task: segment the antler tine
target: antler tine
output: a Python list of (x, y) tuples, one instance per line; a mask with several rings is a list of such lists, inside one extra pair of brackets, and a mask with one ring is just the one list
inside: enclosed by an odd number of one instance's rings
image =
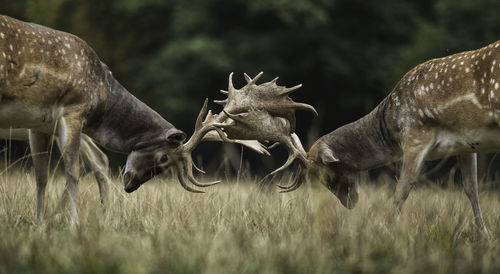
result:
[(194, 178), (192, 166), (193, 168), (194, 164), (192, 160), (192, 157), (189, 155), (186, 160), (186, 171), (188, 178), (195, 186), (202, 187), (206, 187), (220, 183), (221, 181), (219, 180), (208, 183), (201, 183)]
[(288, 151), (289, 155), (286, 162), (282, 166), (270, 173), (270, 175), (274, 175), (277, 173), (282, 171), (292, 164), (296, 158), (301, 159), (301, 162), (307, 164), (308, 160), (307, 159), (307, 155), (303, 148), (297, 135), (295, 133), (289, 136), (292, 138), (286, 138), (284, 143), (283, 144), (286, 148)]
[[(256, 84), (257, 80), (263, 75), (263, 72), (258, 73), (253, 79), (250, 80), (252, 81), (248, 82), (248, 85)], [(246, 78), (248, 75), (247, 76), (245, 72)]]
[(225, 95), (228, 95), (230, 93), (228, 91), (224, 90), (220, 89), (222, 90), (219, 90), (219, 92)]
[(294, 181), (291, 185), (287, 186), (279, 185), (277, 186), (283, 189), (280, 193), (285, 193), (293, 191), (299, 188), (303, 183), (305, 179), (304, 167), (303, 169), (302, 165), (299, 165), (298, 170), (295, 177)]
[(225, 106), (227, 104), (228, 100), (226, 99), (222, 100), (214, 100), (213, 102), (219, 105)]
[(302, 86), (302, 84), (299, 84), (293, 87), (289, 88), (288, 88), (284, 91), (279, 94), (280, 95), (288, 95), (293, 92), (301, 88)]
[(245, 81), (246, 79), (247, 83), (249, 83), (253, 80), (252, 79), (249, 75), (248, 77), (248, 74), (244, 73)]
[(184, 175), (184, 167), (182, 162), (178, 161), (175, 163), (177, 174), (177, 176), (182, 187), (188, 191), (195, 193), (204, 193), (204, 191), (202, 191), (194, 189), (187, 185)]
[(312, 112), (315, 116), (318, 116), (318, 113), (313, 106), (309, 105), (310, 104), (300, 103), (294, 102), (292, 105), (293, 108), (305, 110)]
[(203, 119), (207, 113), (208, 103), (208, 98), (206, 98), (202, 107), (202, 108), (199, 113), (197, 117), (197, 119), (195, 125), (195, 131), (201, 129), (203, 121)]
[(232, 71), (229, 76), (228, 85), (228, 91), (231, 92), (235, 90), (232, 79), (234, 73)]
[(271, 172), (270, 175), (275, 175), (277, 173), (282, 171), (292, 164), (295, 159), (297, 159), (297, 155), (293, 154), (289, 154), (289, 155), (286, 162), (280, 167)]
[(267, 83), (273, 84), (277, 84), (276, 83), (279, 78), (280, 77), (275, 77), (274, 79)]

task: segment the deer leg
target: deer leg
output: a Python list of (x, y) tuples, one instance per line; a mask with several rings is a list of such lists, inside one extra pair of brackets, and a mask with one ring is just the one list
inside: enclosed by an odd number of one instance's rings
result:
[(29, 129), (29, 141), (35, 172), (37, 187), (37, 197), (36, 220), (40, 222), (43, 218), (45, 191), (47, 182), (48, 170), (48, 151), (50, 143), (50, 136), (46, 134), (37, 132)]
[(82, 134), (80, 141), (80, 150), (83, 162), (93, 171), (95, 177), (97, 182), (100, 195), (101, 204), (105, 205), (107, 201), (108, 191), (108, 179), (109, 161), (107, 157), (96, 145), (87, 135)]
[(488, 239), (489, 234), (484, 222), (479, 202), (478, 194), (477, 171), (477, 153), (471, 153), (469, 154), (458, 155), (457, 157), (462, 174), (464, 187), (465, 192), (471, 203), (476, 225), (484, 236)]
[(407, 150), (403, 149), (404, 153), (403, 156), (401, 172), (396, 188), (393, 198), (392, 210), (389, 216), (388, 222), (390, 225), (395, 223), (397, 219), (401, 212), (404, 203), (409, 195), (411, 190), (417, 181), (420, 171), (426, 156), (431, 146), (429, 144), (425, 146), (409, 147)]
[(71, 211), (72, 222), (78, 222), (77, 203), (78, 205), (78, 192), (77, 185), (79, 177), (79, 172), (80, 168), (79, 163), (79, 153), (80, 141), (81, 123), (76, 119), (72, 119), (69, 117), (64, 117), (59, 120), (57, 133), (61, 144), (61, 151), (65, 167), (66, 181), (65, 193), (60, 203), (65, 203), (65, 195), (69, 196)]

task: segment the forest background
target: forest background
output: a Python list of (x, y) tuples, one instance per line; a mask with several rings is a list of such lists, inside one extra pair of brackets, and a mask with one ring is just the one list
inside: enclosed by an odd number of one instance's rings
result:
[[(392, 89), (400, 78), (411, 68), (428, 59), (482, 47), (500, 39), (500, 0), (383, 0), (375, 1), (353, 0), (236, 0), (232, 1), (214, 0), (45, 0), (0, 0), (0, 13), (75, 34), (85, 40), (111, 69), (115, 77), (132, 93), (189, 135), (193, 132), (195, 118), (205, 98), (220, 99), (225, 97), (217, 91), (226, 88), (229, 72), (235, 72), (235, 87), (244, 86), (243, 72), (253, 76), (264, 70), (263, 82), (279, 76), (279, 85), (293, 86), (302, 83), (303, 87), (292, 95), (294, 100), (311, 104), (319, 111), (319, 117), (314, 117), (309, 113), (297, 111), (297, 132), (307, 149), (320, 136), (361, 117), (375, 107)], [(197, 152), (209, 169), (220, 168), (223, 163), (228, 164), (230, 172), (238, 168), (241, 150), (236, 146), (205, 144)], [(278, 148), (275, 157), (259, 156), (252, 152), (244, 153), (248, 168), (257, 172), (271, 170), (284, 160), (286, 153)], [(25, 145), (16, 142), (11, 155), (23, 155), (27, 149)], [(123, 157), (109, 153), (113, 167), (124, 164)], [(220, 106), (212, 103), (208, 106), (216, 112), (220, 111)], [(484, 160), (480, 168), (486, 169)]]

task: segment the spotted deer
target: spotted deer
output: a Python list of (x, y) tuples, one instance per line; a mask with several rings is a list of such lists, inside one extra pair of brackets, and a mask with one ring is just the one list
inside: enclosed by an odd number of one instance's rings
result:
[[(425, 161), (456, 155), (462, 173), (465, 192), (471, 203), (476, 224), (482, 235), (488, 237), (488, 232), (483, 219), (478, 198), (477, 169), (477, 153), (500, 152), (500, 41), (477, 50), (469, 51), (427, 61), (410, 70), (398, 83), (391, 93), (371, 112), (357, 121), (345, 125), (318, 139), (306, 154), (293, 130), (294, 114), (284, 101), (273, 101), (268, 107), (263, 103), (254, 103), (256, 109), (236, 107), (253, 96), (248, 90), (253, 89), (252, 94), (256, 93), (256, 88), (245, 87), (243, 91), (231, 92), (245, 98), (236, 100), (234, 95), (223, 101), (227, 114), (234, 120), (232, 124), (218, 125), (232, 137), (275, 141), (284, 145), (290, 153), (287, 163), (273, 173), (280, 171), (291, 164), (295, 159), (299, 160), (298, 171), (291, 185), (278, 185), (285, 192), (293, 191), (302, 184), (307, 174), (314, 175), (349, 209), (355, 206), (359, 198), (357, 173), (387, 165), (396, 161), (402, 161), (402, 169), (392, 201), (392, 210), (387, 221), (392, 224), (400, 214), (403, 205), (416, 181)], [(281, 98), (295, 89), (288, 90), (265, 83), (257, 87), (265, 90), (269, 97)]]
[[(455, 54), (446, 57), (429, 60), (410, 70), (398, 83), (390, 94), (370, 113), (356, 121), (341, 127), (318, 139), (312, 146), (307, 154), (307, 160), (301, 164), (311, 171), (323, 170), (320, 176), (321, 182), (338, 197), (342, 204), (348, 208), (353, 208), (358, 200), (358, 185), (356, 174), (360, 171), (368, 170), (386, 165), (396, 161), (402, 161), (401, 172), (392, 201), (392, 209), (388, 220), (390, 224), (396, 220), (404, 204), (422, 169), (424, 161), (456, 156), (462, 174), (465, 192), (471, 203), (475, 222), (482, 235), (488, 237), (488, 232), (483, 219), (478, 198), (477, 169), (477, 153), (500, 152), (500, 41), (479, 49)], [(302, 183), (304, 174), (300, 172), (293, 184), (284, 188), (288, 190), (296, 189)]]
[[(80, 155), (82, 163), (88, 167), (95, 177), (97, 183), (100, 196), (101, 205), (105, 205), (107, 201), (108, 189), (109, 160), (105, 153), (93, 142), (91, 138), (84, 134), (81, 134), (80, 139)], [(23, 141), (29, 141), (29, 129), (17, 128), (15, 129), (0, 129), (0, 139)], [(36, 208), (41, 210), (42, 208), (44, 196), (43, 197), (44, 189), (39, 187), (38, 194), (41, 197), (37, 199), (41, 205)], [(61, 150), (60, 143), (56, 137), (56, 142)], [(42, 216), (42, 211), (37, 212), (37, 216)]]
[[(188, 185), (187, 180), (199, 187), (214, 185), (220, 182), (200, 183), (193, 177), (193, 168), (198, 170), (191, 159), (191, 153), (201, 141), (209, 138), (211, 131), (216, 131), (216, 135), (211, 135), (210, 140), (236, 142), (225, 137), (222, 131), (211, 124), (201, 124), (201, 118), (197, 119), (196, 130), (185, 144), (186, 134), (175, 127), (156, 112), (131, 94), (115, 79), (107, 66), (99, 60), (98, 56), (86, 42), (76, 36), (39, 25), (20, 21), (6, 16), (0, 16), (0, 128), (30, 128), (29, 136), (38, 190), (37, 212), (42, 212), (44, 191), (47, 179), (48, 148), (51, 135), (55, 134), (59, 138), (66, 176), (65, 201), (69, 196), (72, 221), (77, 223), (77, 183), (79, 175), (78, 154), (82, 132), (107, 149), (121, 153), (128, 154), (123, 176), (125, 191), (131, 192), (167, 167), (174, 166), (180, 183), (187, 190), (193, 192), (202, 192)], [(265, 149), (258, 143), (245, 140), (245, 145), (264, 153)], [(36, 214), (41, 220), (42, 214)], [(222, 115), (218, 121), (223, 121)]]

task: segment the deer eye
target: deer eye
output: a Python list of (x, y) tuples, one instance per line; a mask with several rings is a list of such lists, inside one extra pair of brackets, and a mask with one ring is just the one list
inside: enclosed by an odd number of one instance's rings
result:
[(164, 154), (160, 159), (160, 163), (164, 163), (168, 161), (168, 157), (167, 154)]

